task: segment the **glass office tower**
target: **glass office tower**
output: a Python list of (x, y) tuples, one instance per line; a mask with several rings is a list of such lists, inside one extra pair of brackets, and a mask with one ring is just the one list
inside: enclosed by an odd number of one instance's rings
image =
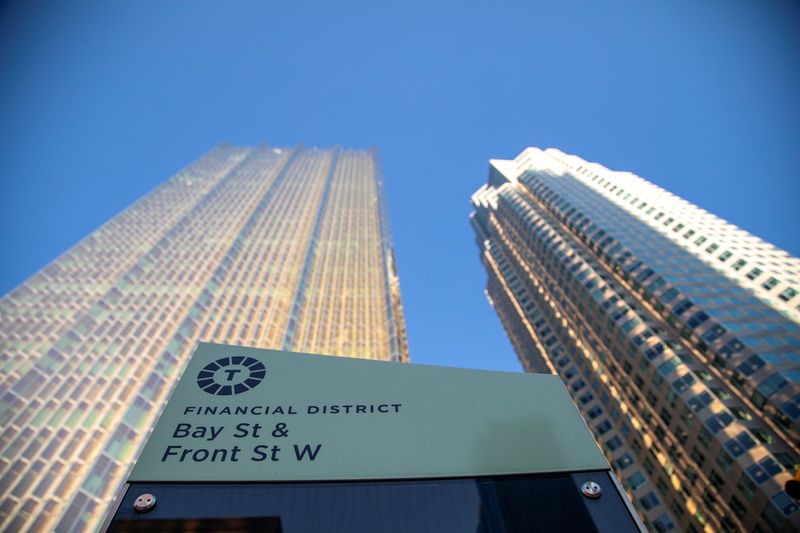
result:
[(196, 161), (98, 229), (0, 300), (0, 429), (0, 530), (89, 530), (98, 525), (198, 340), (225, 343), (406, 362), (408, 355), (400, 293), (377, 153), (359, 150), (220, 146)]
[(528, 148), (514, 160), (491, 160), (487, 184), (474, 193), (471, 221), (488, 275), (487, 293), (526, 371), (558, 373), (650, 528), (656, 531), (795, 531), (800, 528), (800, 507), (782, 489), (800, 458), (800, 260), (629, 172), (616, 172), (559, 151)]

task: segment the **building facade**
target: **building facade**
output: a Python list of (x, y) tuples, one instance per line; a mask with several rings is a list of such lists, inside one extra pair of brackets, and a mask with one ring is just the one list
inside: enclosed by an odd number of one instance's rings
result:
[(795, 531), (800, 529), (800, 506), (782, 488), (800, 460), (800, 260), (629, 172), (616, 172), (559, 151), (528, 148), (514, 160), (491, 160), (488, 182), (473, 195), (471, 221), (488, 278), (486, 291), (526, 371), (559, 374), (648, 526), (655, 531)]
[(395, 361), (408, 360), (403, 312), (377, 153), (359, 150), (220, 146), (190, 165), (98, 229), (0, 300), (0, 530), (83, 531), (98, 526), (198, 340)]

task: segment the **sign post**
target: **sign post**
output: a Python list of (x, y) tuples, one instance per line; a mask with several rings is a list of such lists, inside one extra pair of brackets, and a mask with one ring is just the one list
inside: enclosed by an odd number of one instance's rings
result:
[[(303, 354), (200, 343), (130, 475), (118, 508), (105, 525), (109, 531), (171, 531), (198, 520), (216, 529), (279, 531), (330, 531), (415, 530), (432, 520), (445, 525), (443, 531), (474, 531), (483, 523), (489, 531), (512, 531), (507, 526), (540, 504), (539, 525), (592, 525), (601, 531), (604, 519), (609, 531), (644, 530), (558, 376), (468, 370)], [(516, 505), (528, 497), (540, 500)]]

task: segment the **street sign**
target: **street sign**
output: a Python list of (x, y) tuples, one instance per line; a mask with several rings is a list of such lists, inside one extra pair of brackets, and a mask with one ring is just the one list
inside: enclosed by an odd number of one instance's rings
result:
[(459, 369), (304, 354), (202, 343), (197, 347), (104, 525), (105, 531), (247, 531), (278, 532), (467, 531), (645, 531), (558, 376)]
[(232, 346), (200, 344), (174, 391), (131, 474), (128, 481), (241, 481), (387, 479), (559, 472), (607, 468), (607, 463), (557, 375), (491, 372), (302, 354)]

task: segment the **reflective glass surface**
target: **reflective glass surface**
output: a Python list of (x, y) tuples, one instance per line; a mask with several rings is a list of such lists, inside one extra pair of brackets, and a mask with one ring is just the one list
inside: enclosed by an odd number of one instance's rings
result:
[[(621, 532), (638, 530), (607, 472), (591, 472), (578, 474), (538, 475), (448, 479), (360, 482), (245, 484), (136, 484), (129, 487), (109, 528), (113, 532), (144, 531), (259, 531), (288, 533), (325, 531), (368, 532), (465, 532), (608, 531)], [(144, 493), (155, 495), (157, 505), (148, 513), (136, 513), (133, 502)], [(603, 491), (599, 499), (590, 499), (582, 494), (580, 485), (589, 480), (597, 482)]]

